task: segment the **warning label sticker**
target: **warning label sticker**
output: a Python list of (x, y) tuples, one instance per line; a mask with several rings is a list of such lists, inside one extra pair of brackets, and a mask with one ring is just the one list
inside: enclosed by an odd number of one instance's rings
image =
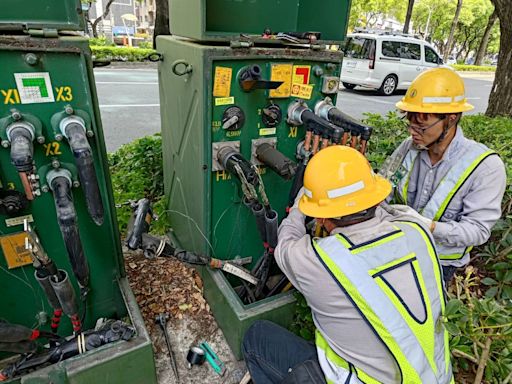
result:
[(311, 66), (305, 65), (297, 65), (293, 66), (293, 74), (292, 83), (295, 84), (301, 84), (308, 85), (310, 80)]
[(283, 83), (276, 89), (269, 91), (269, 97), (274, 98), (285, 98), (290, 97), (291, 92), (293, 64), (271, 64), (271, 81), (282, 81)]
[(232, 77), (232, 68), (222, 67), (215, 67), (214, 83), (213, 96), (216, 97), (222, 97), (222, 98), (230, 96), (231, 83)]
[(221, 98), (215, 98), (215, 106), (230, 105), (235, 103), (235, 98), (233, 97), (223, 97)]
[(0, 243), (9, 269), (15, 268), (32, 263), (30, 253), (25, 247), (25, 240), (26, 236), (25, 232), (0, 237)]
[(313, 86), (311, 85), (295, 84), (292, 85), (292, 90), (291, 95), (292, 97), (296, 97), (308, 100), (311, 99), (313, 90)]
[(22, 104), (41, 103), (55, 102), (52, 86), (49, 73), (45, 72), (38, 73), (15, 73), (14, 75), (18, 91)]

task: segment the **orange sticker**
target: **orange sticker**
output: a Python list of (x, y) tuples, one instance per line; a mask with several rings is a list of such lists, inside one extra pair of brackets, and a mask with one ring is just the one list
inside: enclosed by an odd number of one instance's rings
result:
[(313, 90), (313, 86), (311, 85), (296, 84), (292, 84), (292, 89), (291, 96), (308, 100), (311, 99)]
[(293, 64), (271, 64), (271, 81), (282, 81), (283, 83), (276, 89), (269, 91), (269, 97), (274, 98), (286, 98), (290, 96), (291, 91)]
[(20, 267), (32, 263), (32, 259), (29, 251), (25, 247), (25, 240), (27, 236), (25, 232), (0, 237), (0, 244), (9, 269)]
[(296, 65), (294, 66), (293, 67), (293, 71), (292, 84), (299, 84), (308, 85), (310, 80), (311, 66), (303, 65)]
[(232, 68), (222, 67), (216, 67), (215, 70), (214, 83), (213, 96), (216, 97), (226, 98), (230, 96), (231, 83), (232, 77)]

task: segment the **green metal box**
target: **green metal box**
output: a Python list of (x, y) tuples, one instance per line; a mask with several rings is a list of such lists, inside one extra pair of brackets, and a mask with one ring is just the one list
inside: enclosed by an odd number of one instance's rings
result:
[[(254, 218), (242, 202), (242, 194), (238, 181), (216, 163), (216, 151), (222, 146), (234, 146), (246, 159), (254, 161), (254, 146), (263, 141), (269, 142), (290, 159), (294, 160), (297, 146), (304, 136), (306, 129), (289, 125), (286, 120), (288, 106), (296, 100), (294, 88), (310, 90), (301, 96), (311, 108), (327, 95), (336, 100), (342, 53), (335, 51), (289, 48), (282, 49), (259, 47), (234, 49), (223, 46), (210, 46), (171, 36), (158, 36), (157, 49), (163, 56), (158, 69), (159, 75), (163, 147), (165, 194), (168, 201), (168, 212), (175, 237), (184, 249), (226, 260), (242, 257), (252, 257), (254, 265), (263, 254), (264, 248), (258, 234)], [(250, 305), (243, 305), (221, 272), (202, 271), (205, 282), (205, 295), (233, 350), (238, 354), (241, 336), (250, 323), (257, 319), (274, 319), (280, 316), (284, 324), (290, 322), (294, 298), (290, 292)], [(292, 180), (285, 180), (269, 169), (260, 165), (259, 169), (269, 200), (281, 219), (285, 214)], [(237, 81), (242, 70), (252, 65), (259, 65), (262, 79), (283, 80), (284, 84), (274, 91), (263, 88), (244, 93)], [(230, 108), (239, 108), (245, 113), (243, 126), (236, 130), (221, 129)], [(261, 112), (270, 106), (279, 109), (281, 118), (277, 124), (265, 125)], [(334, 80), (335, 89), (325, 90), (325, 79)]]
[(1, 2), (0, 23), (0, 32), (11, 31), (46, 30), (53, 30), (57, 31), (66, 30), (84, 30), (84, 19), (80, 0), (22, 0), (5, 0)]
[(191, 38), (196, 40), (205, 41), (223, 40), (227, 41), (240, 39), (240, 34), (251, 35), (262, 35), (266, 29), (270, 29), (273, 33), (306, 32), (322, 32), (321, 41), (338, 42), (344, 40), (347, 27), (351, 0), (325, 0), (321, 1), (309, 0), (244, 0), (240, 1), (226, 0), (169, 0), (170, 30), (173, 35)]
[[(23, 242), (24, 237), (23, 218), (29, 221), (40, 239), (42, 247), (58, 267), (66, 271), (77, 293), (79, 289), (57, 219), (55, 201), (47, 177), (52, 172), (63, 172), (71, 179), (68, 197), (72, 197), (77, 218), (79, 235), (90, 270), (89, 292), (85, 301), (80, 303), (80, 313), (83, 317), (84, 329), (93, 329), (97, 318), (130, 319), (137, 330), (137, 336), (129, 342), (114, 343), (23, 377), (20, 382), (32, 383), (63, 382), (87, 384), (95, 381), (103, 383), (152, 383), (156, 381), (151, 342), (146, 331), (136, 303), (126, 280), (112, 192), (90, 52), (87, 39), (80, 37), (61, 37), (53, 39), (0, 35), (0, 64), (3, 70), (0, 74), (0, 135), (2, 146), (0, 150), (0, 190), (1, 194), (28, 194), (22, 176), (13, 165), (8, 133), (13, 124), (28, 124), (35, 127), (33, 142), (33, 168), (29, 170), (32, 199), (14, 215), (0, 209), (0, 296), (1, 318), (11, 323), (48, 329), (52, 311), (41, 288), (34, 278), (34, 269)], [(102, 221), (94, 217), (87, 208), (88, 202), (84, 182), (77, 170), (76, 153), (72, 152), (67, 136), (63, 137), (59, 127), (64, 118), (81, 119), (85, 126), (103, 210)], [(64, 318), (58, 332), (62, 336), (69, 336), (72, 332), (70, 321)]]

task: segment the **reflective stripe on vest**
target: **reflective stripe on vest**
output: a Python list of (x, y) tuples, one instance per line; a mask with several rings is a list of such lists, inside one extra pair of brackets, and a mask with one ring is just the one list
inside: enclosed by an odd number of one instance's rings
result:
[[(474, 171), (487, 157), (496, 153), (482, 144), (471, 141), (471, 143), (461, 157), (447, 173), (436, 188), (433, 194), (425, 206), (420, 213), (424, 216), (435, 221), (439, 221), (442, 217), (455, 195)], [(411, 174), (415, 163), (418, 158), (419, 151), (411, 149), (405, 157), (402, 165), (407, 171), (407, 175), (401, 181), (397, 190), (399, 194), (399, 200), (407, 205), (407, 191)], [(460, 259), (472, 249), (472, 246), (468, 247), (463, 246), (459, 247), (436, 244), (438, 255), (441, 260), (456, 260)]]
[[(448, 336), (440, 322), (441, 315), (444, 311), (444, 299), (440, 267), (433, 246), (425, 232), (418, 225), (411, 223), (398, 223), (397, 231), (373, 242), (352, 248), (342, 236), (332, 236), (314, 241), (313, 245), (318, 257), (376, 335), (394, 358), (401, 372), (402, 383), (449, 383), (452, 377), (448, 344)], [(418, 290), (423, 299), (426, 317), (421, 323), (414, 317), (390, 284), (383, 276), (386, 272), (406, 265), (411, 266)], [(378, 383), (378, 381), (340, 357), (329, 346), (323, 337), (317, 337), (317, 348), (321, 365), (328, 380), (337, 383), (344, 383), (352, 372), (358, 377), (357, 381), (346, 381), (352, 383)]]

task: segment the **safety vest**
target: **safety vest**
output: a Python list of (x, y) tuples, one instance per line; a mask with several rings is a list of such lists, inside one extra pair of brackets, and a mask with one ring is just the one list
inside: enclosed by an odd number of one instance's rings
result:
[[(395, 231), (372, 242), (354, 246), (340, 235), (331, 236), (313, 241), (313, 246), (319, 259), (357, 310), (373, 332), (388, 350), (398, 365), (401, 376), (401, 383), (408, 384), (418, 383), (441, 384), (453, 383), (453, 379), (448, 346), (448, 335), (443, 326), (443, 316), (445, 305), (441, 271), (433, 245), (423, 229), (414, 223), (396, 222)], [(374, 384), (380, 382), (361, 369), (336, 354), (321, 333), (317, 331), (316, 342), (319, 361), (328, 383), (359, 383)], [(410, 279), (413, 279), (423, 302), (425, 317), (418, 319), (410, 310), (392, 285), (386, 278), (386, 272), (409, 265), (411, 269)]]
[[(470, 141), (471, 145), (468, 145), (466, 150), (444, 177), (439, 184), (424, 208), (419, 212), (425, 217), (435, 221), (440, 221), (455, 195), (474, 171), (487, 157), (496, 153), (482, 144)], [(418, 160), (420, 151), (411, 148), (402, 162), (402, 166), (406, 173), (397, 186), (395, 195), (401, 203), (407, 204), (407, 193), (410, 177), (416, 160)], [(459, 260), (469, 253), (473, 246), (448, 246), (435, 243), (440, 260)]]

